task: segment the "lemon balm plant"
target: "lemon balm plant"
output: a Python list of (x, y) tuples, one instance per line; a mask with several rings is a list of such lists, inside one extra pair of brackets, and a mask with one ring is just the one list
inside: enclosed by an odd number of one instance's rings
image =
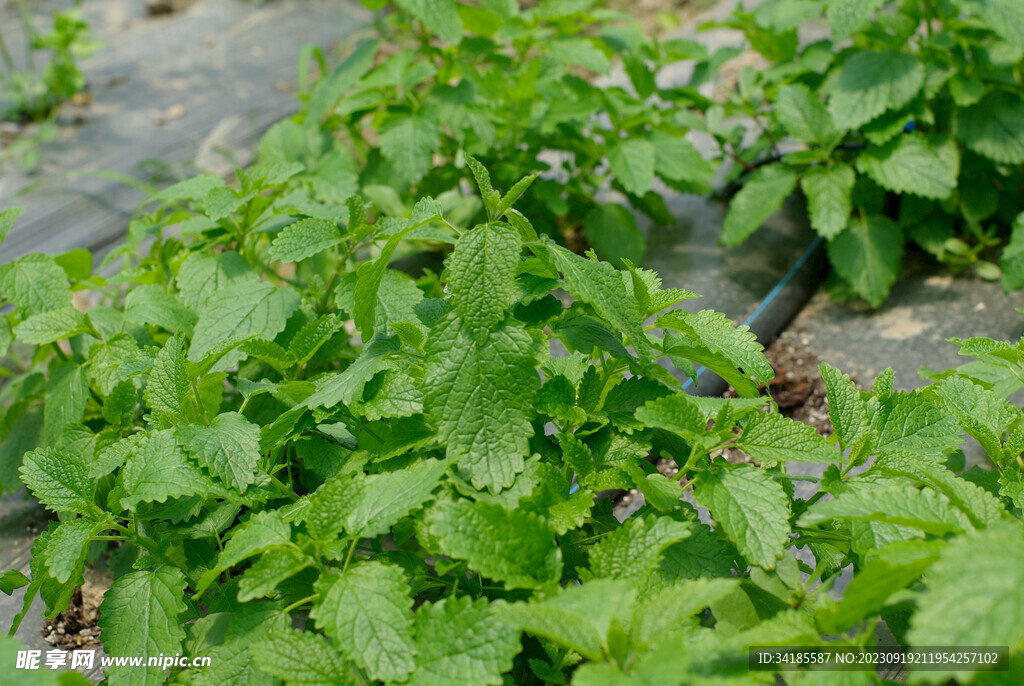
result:
[[(516, 2), (443, 2), (366, 2), (386, 12), (379, 25), (380, 40), (362, 44), (330, 72), (321, 61), (322, 76), (305, 94), (301, 113), (271, 130), (263, 149), (268, 152), (309, 150), (309, 142), (330, 135), (334, 145), (308, 153), (311, 157), (330, 156), (323, 169), (336, 169), (382, 208), (410, 208), (422, 194), (437, 198), (454, 218), (476, 223), (485, 217), (484, 209), (463, 187), (470, 174), (464, 163), (466, 153), (478, 158), (505, 189), (530, 173), (543, 173), (520, 208), (540, 231), (579, 251), (589, 244), (605, 259), (641, 262), (646, 244), (629, 209), (646, 213), (661, 225), (672, 222), (655, 181), (689, 192), (708, 192), (713, 169), (685, 137), (694, 119), (688, 108), (704, 100), (694, 91), (659, 84), (657, 76), (666, 64), (705, 55), (703, 46), (684, 40), (655, 40), (598, 2), (541, 2), (525, 10)], [(622, 74), (612, 85), (600, 84), (618, 65)], [(618, 191), (629, 205), (609, 201), (607, 190)]]
[[(971, 267), (983, 278), (1000, 280), (1007, 291), (1024, 286), (1021, 258), (1021, 169), (1024, 164), (1024, 5), (1008, 1), (943, 0), (922, 2), (771, 0), (750, 11), (740, 10), (729, 23), (743, 30), (751, 48), (769, 62), (767, 69), (744, 68), (727, 102), (708, 111), (708, 126), (725, 150), (741, 162), (733, 167), (743, 186), (731, 203), (721, 239), (727, 245), (746, 240), (798, 185), (807, 198), (810, 224), (828, 243), (829, 258), (844, 290), (878, 307), (900, 272), (905, 245), (911, 243), (953, 268)], [(732, 116), (752, 118), (761, 134), (752, 143)], [(807, 29), (801, 42), (797, 30)], [(1000, 261), (994, 256), (1005, 245)]]
[[(483, 167), (471, 160), (487, 221), (471, 227), (451, 223), (428, 197), (403, 216), (372, 223), (358, 195), (341, 208), (272, 199), (300, 166), (264, 165), (241, 172), (237, 189), (203, 176), (163, 191), (160, 208), (135, 225), (116, 276), (101, 278), (80, 255), (28, 255), (0, 268), (0, 291), (11, 309), (0, 321), (5, 376), (0, 473), (6, 491), (25, 485), (56, 517), (32, 547), (31, 578), (4, 574), (4, 591), (28, 585), (22, 618), (40, 596), (50, 618), (66, 608), (96, 545), (110, 546), (105, 562), (116, 575), (100, 609), (101, 638), (109, 655), (209, 655), (210, 666), (195, 671), (110, 668), (110, 684), (445, 684), (560, 683), (591, 684), (775, 683), (773, 674), (747, 672), (747, 645), (863, 645), (882, 616), (902, 644), (1009, 645), (1018, 675), (1024, 630), (1016, 611), (1022, 603), (1021, 412), (999, 396), (1021, 387), (1022, 346), (973, 339), (963, 345), (979, 362), (913, 393), (893, 391), (890, 371), (866, 394), (831, 366), (822, 366), (835, 433), (830, 440), (781, 414), (757, 389), (774, 375), (753, 335), (716, 312), (673, 309), (692, 292), (663, 288), (654, 272), (577, 255), (536, 232), (514, 205), (529, 181), (500, 194)], [(416, 280), (388, 266), (401, 241), (448, 240), (454, 245), (443, 272)], [(740, 399), (697, 398), (680, 389), (698, 363), (729, 379)], [(956, 452), (967, 431), (980, 442), (998, 468), (992, 474), (957, 474)], [(644, 506), (621, 521), (602, 490), (639, 488)], [(856, 570), (841, 602), (826, 593), (844, 567)], [(679, 478), (666, 478), (646, 460), (653, 455), (676, 460)], [(823, 463), (821, 479), (789, 473), (792, 462)], [(100, 295), (86, 312), (72, 306), (72, 292)], [(797, 481), (811, 481), (812, 495), (796, 497)], [(0, 235), (17, 216), (0, 214)]]

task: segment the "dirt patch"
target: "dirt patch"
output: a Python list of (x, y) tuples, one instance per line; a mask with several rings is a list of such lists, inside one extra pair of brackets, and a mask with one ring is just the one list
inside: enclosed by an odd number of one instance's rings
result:
[(783, 335), (764, 352), (777, 375), (768, 388), (783, 415), (812, 426), (825, 437), (830, 436), (833, 431), (828, 415), (825, 387), (818, 371), (820, 360), (814, 351), (794, 337)]
[(160, 16), (173, 14), (184, 10), (197, 2), (197, 0), (146, 0), (146, 11), (148, 16)]
[(113, 582), (113, 575), (88, 568), (84, 574), (84, 584), (74, 592), (69, 608), (55, 619), (46, 621), (42, 629), (45, 641), (56, 647), (65, 650), (88, 649), (102, 649), (100, 638), (100, 630), (98, 626), (99, 608), (105, 593)]

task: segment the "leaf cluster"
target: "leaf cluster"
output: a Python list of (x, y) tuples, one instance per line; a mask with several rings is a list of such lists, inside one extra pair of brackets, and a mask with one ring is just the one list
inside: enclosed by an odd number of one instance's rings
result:
[[(209, 655), (211, 666), (191, 671), (111, 667), (109, 683), (392, 684), (541, 683), (616, 684), (751, 683), (745, 650), (750, 645), (866, 645), (881, 617), (902, 645), (1009, 645), (1018, 681), (1024, 644), (1021, 510), (1024, 419), (1004, 398), (1024, 387), (1024, 345), (975, 339), (958, 342), (974, 362), (914, 392), (894, 391), (889, 371), (867, 393), (827, 364), (822, 367), (835, 434), (829, 439), (785, 416), (758, 390), (774, 376), (753, 334), (718, 313), (676, 307), (694, 293), (663, 287), (656, 273), (627, 264), (625, 271), (542, 238), (512, 205), (518, 192), (495, 192), (483, 166), (473, 162), (489, 221), (470, 227), (448, 221), (436, 199), (422, 198), (407, 214), (374, 221), (359, 195), (339, 207), (277, 191), (306, 171), (301, 164), (265, 163), (238, 173), (237, 188), (202, 176), (161, 192), (158, 209), (136, 222), (113, 276), (94, 271), (89, 254), (28, 255), (0, 268), (0, 291), (10, 311), (0, 319), (0, 352), (5, 356), (0, 481), (8, 492), (24, 486), (57, 516), (32, 547), (31, 578), (5, 574), (3, 591), (29, 585), (15, 628), (39, 596), (50, 618), (67, 608), (88, 562), (104, 563), (116, 576), (100, 610), (101, 637), (109, 655)], [(443, 240), (453, 245), (443, 269), (414, 278), (391, 265), (402, 244)], [(701, 398), (682, 391), (699, 364), (730, 380), (740, 399)], [(982, 445), (995, 469), (963, 469), (965, 433)], [(636, 488), (644, 504), (628, 517), (599, 493)], [(827, 592), (850, 566), (855, 574), (840, 602)], [(680, 469), (673, 479), (654, 468), (653, 458), (672, 459)], [(0, 236), (18, 212), (0, 214)]]
[[(656, 78), (665, 65), (706, 55), (703, 47), (690, 41), (650, 39), (624, 15), (594, 2), (543, 2), (525, 10), (516, 2), (441, 2), (364, 3), (388, 11), (378, 25), (375, 39), (361, 44), (332, 69), (318, 52), (301, 56), (300, 73), (305, 74), (312, 58), (323, 76), (299, 95), (303, 102), (301, 113), (271, 129), (263, 145), (264, 157), (317, 163), (344, 187), (336, 190), (341, 197), (357, 188), (385, 212), (402, 213), (424, 194), (437, 198), (453, 221), (469, 224), (487, 220), (494, 212), (464, 190), (470, 175), (466, 156), (474, 156), (488, 169), (496, 186), (509, 189), (525, 175), (540, 174), (519, 208), (540, 230), (579, 252), (590, 246), (604, 259), (642, 262), (646, 244), (630, 209), (647, 214), (659, 225), (673, 221), (657, 188), (657, 181), (685, 192), (709, 193), (713, 169), (684, 136), (691, 126), (689, 108), (704, 98), (693, 90), (667, 85)], [(625, 72), (611, 79), (614, 66)], [(313, 141), (332, 140), (330, 147)]]
[[(771, 0), (750, 11), (740, 11), (727, 23), (744, 31), (750, 47), (770, 62), (766, 68), (744, 67), (726, 101), (706, 110), (708, 129), (719, 141), (724, 157), (736, 160), (733, 175), (743, 186), (730, 205), (721, 240), (728, 246), (743, 242), (799, 186), (807, 200), (810, 224), (827, 242), (838, 294), (859, 297), (878, 307), (899, 275), (906, 244), (912, 244), (954, 269), (972, 268), (983, 279), (1000, 280), (1007, 291), (1024, 287), (1021, 169), (1024, 164), (1024, 99), (1024, 5), (1008, 0), (871, 1), (847, 0)], [(697, 71), (709, 74), (741, 50), (727, 49), (714, 54)], [(761, 135), (752, 140), (738, 120), (752, 121)]]

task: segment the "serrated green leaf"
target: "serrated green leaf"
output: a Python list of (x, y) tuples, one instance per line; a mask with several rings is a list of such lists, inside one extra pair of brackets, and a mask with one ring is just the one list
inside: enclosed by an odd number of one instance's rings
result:
[(486, 686), (497, 686), (503, 683), (502, 675), (511, 669), (513, 657), (521, 650), (518, 630), (504, 619), (501, 610), (482, 598), (476, 600), (463, 596), (446, 598), (436, 603), (426, 603), (416, 611), (416, 668), (408, 682), (409, 686), (460, 686), (467, 684)]
[[(509, 212), (514, 204), (529, 188), (538, 177), (540, 173), (533, 173), (524, 177), (514, 184), (509, 190), (501, 199), (496, 208), (496, 213), (498, 217)], [(513, 216), (517, 215), (522, 216), (521, 213), (515, 212)], [(514, 224), (510, 219), (510, 223)]]
[(190, 390), (188, 378), (186, 374), (186, 363), (184, 345), (184, 339), (180, 336), (172, 336), (158, 352), (150, 372), (144, 395), (145, 403), (156, 413), (167, 416), (174, 420), (179, 416), (182, 410), (182, 405)]
[(0, 484), (7, 493), (14, 493), (21, 489), (22, 483), (19, 471), (22, 466), (24, 455), (44, 444), (44, 418), (43, 408), (34, 405), (28, 407), (15, 418), (8, 414), (5, 418), (5, 422), (13, 421), (13, 425), (4, 440), (0, 441)]
[(607, 153), (610, 169), (626, 191), (635, 195), (641, 196), (650, 188), (653, 181), (655, 169), (655, 147), (650, 141), (638, 138), (632, 138), (617, 142)]
[(262, 671), (295, 686), (348, 686), (351, 682), (347, 677), (348, 669), (344, 659), (330, 643), (321, 636), (307, 631), (288, 630), (275, 631), (253, 646), (251, 655)]
[(1004, 248), (1000, 260), (1002, 272), (1001, 286), (1006, 293), (1024, 288), (1024, 212), (1014, 219), (1010, 241)]
[(93, 514), (97, 508), (94, 503), (95, 493), (95, 483), (88, 476), (86, 467), (80, 457), (62, 453), (52, 448), (39, 448), (24, 456), (23, 464), (20, 470), (22, 480), (35, 497), (49, 509), (55, 512), (73, 512), (81, 514)]
[(60, 309), (51, 310), (30, 316), (12, 329), (16, 339), (24, 343), (36, 345), (44, 345), (91, 331), (85, 315), (73, 307), (68, 306)]
[(14, 206), (0, 212), (0, 244), (5, 239), (10, 230), (26, 208), (25, 206)]
[(205, 198), (212, 189), (225, 186), (224, 180), (213, 174), (201, 174), (176, 183), (160, 191), (152, 196), (151, 200), (160, 201), (195, 200)]
[(520, 261), (521, 241), (517, 231), (499, 224), (486, 224), (466, 233), (459, 239), (451, 256), (448, 261), (449, 281), (454, 308), (469, 329), (475, 332), (492, 327), (503, 319), (512, 297), (518, 265)]
[(138, 393), (132, 381), (121, 381), (113, 390), (103, 402), (102, 413), (105, 420), (114, 426), (129, 426), (135, 414), (138, 398)]
[(826, 12), (826, 17), (832, 32), (833, 39), (838, 41), (851, 37), (866, 22), (870, 15), (884, 5), (887, 0), (829, 0)]
[[(100, 609), (99, 625), (105, 651), (112, 656), (137, 656), (145, 658), (180, 653), (185, 635), (179, 617), (187, 610), (184, 599), (186, 580), (181, 571), (173, 567), (164, 566), (154, 571), (139, 571), (130, 573), (116, 579), (104, 596)], [(161, 667), (107, 667), (106, 675), (112, 685), (152, 686), (161, 682), (165, 676)]]
[(396, 330), (393, 324), (404, 322), (414, 324), (419, 321), (416, 312), (416, 307), (423, 299), (423, 293), (412, 279), (405, 274), (389, 269), (383, 269), (378, 283), (373, 281), (377, 276), (368, 268), (345, 277), (337, 289), (336, 303), (344, 311), (358, 317), (357, 328), (362, 324), (364, 338), (372, 335), (371, 331), (388, 333)]
[(782, 85), (778, 90), (775, 105), (775, 117), (790, 135), (805, 142), (812, 143), (824, 142), (831, 138), (835, 132), (831, 117), (817, 96), (802, 84)]
[(584, 37), (568, 37), (555, 40), (549, 43), (548, 48), (552, 56), (564, 63), (576, 65), (599, 74), (607, 74), (611, 67), (611, 63), (607, 56), (590, 40)]
[(945, 451), (959, 447), (963, 442), (963, 435), (955, 419), (947, 415), (928, 399), (917, 393), (894, 393), (880, 402), (868, 403), (868, 417), (872, 430), (878, 438), (874, 449), (880, 454), (895, 451), (904, 451), (941, 461)]
[(804, 461), (809, 462), (838, 462), (841, 456), (813, 427), (773, 412), (752, 414), (741, 435), (736, 441), (734, 445), (759, 462)]
[(862, 619), (879, 614), (883, 608), (886, 600), (894, 593), (905, 588), (920, 577), (935, 560), (937, 556), (929, 555), (900, 564), (883, 559), (873, 560), (860, 569), (844, 592), (843, 600), (836, 609), (834, 617), (829, 618), (836, 630), (845, 631)]
[(193, 457), (203, 466), (230, 486), (241, 492), (255, 481), (260, 452), (259, 448), (260, 428), (235, 411), (215, 416), (209, 426), (179, 425), (178, 432)]
[(336, 224), (322, 219), (306, 218), (285, 227), (275, 238), (268, 252), (271, 259), (286, 262), (298, 262), (313, 256), (341, 242), (341, 234)]
[(815, 504), (799, 519), (800, 526), (810, 526), (831, 519), (837, 519), (879, 522), (917, 528), (928, 533), (940, 536), (952, 532), (968, 531), (973, 528), (965, 516), (950, 505), (948, 499), (929, 489), (920, 490), (909, 486), (893, 486), (861, 488), (840, 494), (836, 499)]
[(891, 453), (877, 458), (870, 471), (917, 481), (933, 488), (947, 497), (954, 506), (964, 513), (975, 527), (982, 528), (1004, 518), (1007, 514), (998, 497), (981, 486), (956, 475), (943, 466), (909, 453)]
[(458, 5), (455, 0), (396, 0), (397, 5), (422, 23), (444, 42), (456, 45), (461, 42), (463, 35), (463, 24), (458, 12)]
[(607, 638), (612, 625), (626, 623), (636, 594), (624, 580), (599, 579), (586, 582), (579, 586), (569, 585), (558, 593), (548, 597), (541, 601), (515, 605), (508, 608), (508, 617), (529, 633), (545, 638), (577, 652), (588, 660), (602, 660), (607, 648)]
[(440, 129), (436, 120), (420, 115), (410, 115), (392, 119), (380, 134), (380, 150), (385, 159), (390, 162), (399, 177), (410, 183), (417, 183), (430, 168), (433, 154), (440, 146)]
[(719, 241), (722, 245), (731, 247), (740, 244), (758, 229), (772, 214), (780, 209), (784, 201), (795, 190), (798, 177), (794, 171), (782, 164), (772, 164), (761, 167), (752, 173), (732, 200), (727, 211)]
[(565, 285), (570, 294), (594, 307), (609, 323), (623, 331), (641, 360), (650, 360), (652, 356), (651, 347), (642, 329), (643, 318), (636, 300), (627, 290), (620, 274), (611, 264), (581, 257), (549, 242), (547, 246), (550, 250), (557, 268), (562, 274)]
[(950, 195), (956, 187), (959, 170), (959, 156), (955, 147), (945, 146), (951, 153), (944, 153), (941, 149), (933, 147), (922, 134), (913, 133), (901, 136), (880, 147), (871, 147), (858, 156), (856, 163), (857, 169), (871, 178), (882, 187), (897, 193), (908, 193), (934, 199), (942, 199)]
[(1024, 9), (1013, 0), (957, 0), (956, 4), (962, 7), (969, 12), (981, 18), (985, 25), (992, 30), (1007, 42), (1019, 48), (1024, 50)]
[(917, 95), (924, 83), (925, 69), (916, 56), (908, 53), (859, 51), (847, 58), (840, 68), (839, 76), (829, 102), (829, 111), (836, 125), (844, 129), (855, 129), (887, 111), (903, 107)]
[(121, 506), (131, 510), (143, 502), (164, 502), (170, 498), (177, 498), (205, 493), (209, 482), (195, 466), (187, 460), (184, 453), (176, 441), (172, 430), (149, 432), (131, 448), (121, 475), (126, 497), (121, 499)]
[(539, 363), (537, 344), (523, 326), (507, 323), (490, 332), (479, 344), (459, 319), (449, 316), (432, 329), (426, 344), (428, 359), (425, 384), (426, 388), (425, 408), (446, 447), (446, 454), (469, 472), (474, 486), (496, 493), (512, 484), (516, 474), (522, 471), (525, 457), (529, 454), (528, 438), (534, 434), (531, 422), (534, 415), (533, 398), (541, 383), (535, 369)]
[(277, 682), (268, 674), (260, 672), (255, 657), (262, 640), (271, 635), (287, 632), (290, 628), (289, 616), (267, 603), (254, 603), (240, 607), (232, 612), (212, 612), (186, 627), (187, 638), (183, 648), (190, 653), (195, 654), (200, 651), (210, 658), (210, 665), (190, 670), (189, 676), (195, 686), (218, 686), (225, 684), (248, 686), (277, 686)]
[(276, 546), (266, 551), (259, 560), (244, 572), (239, 581), (238, 602), (246, 602), (269, 595), (282, 582), (306, 568), (314, 565), (314, 560), (293, 546)]
[(777, 560), (783, 555), (790, 531), (789, 518), (790, 514), (789, 501), (780, 484), (763, 471), (745, 464), (701, 474), (693, 491), (699, 503), (707, 507), (716, 523), (749, 563), (769, 570), (774, 568)]
[(488, 170), (474, 157), (470, 155), (466, 157), (466, 166), (471, 172), (477, 185), (480, 195), (488, 214), (492, 219), (496, 219), (500, 214), (498, 211), (498, 206), (500, 202), (500, 197), (497, 191), (493, 187)]
[(11, 262), (0, 266), (0, 293), (15, 306), (25, 318), (48, 311), (68, 307), (71, 303), (70, 283), (66, 274), (52, 257), (38, 253), (31, 253)]
[(1018, 523), (996, 526), (956, 539), (943, 550), (937, 562), (929, 569), (926, 588), (917, 601), (918, 610), (912, 615), (908, 637), (911, 645), (1000, 645), (1019, 646), (1024, 639), (1024, 568), (1019, 562), (1024, 552), (1024, 540)]
[(826, 396), (831, 424), (842, 448), (848, 448), (856, 443), (869, 428), (864, 403), (850, 377), (823, 361), (818, 368), (826, 390)]
[(91, 396), (87, 377), (82, 367), (74, 362), (59, 363), (53, 367), (47, 387), (50, 392), (45, 401), (44, 422), (44, 435), (49, 444), (54, 444), (67, 424), (78, 422), (82, 420)]
[(84, 560), (72, 572), (68, 582), (60, 583), (49, 574), (45, 563), (48, 554), (50, 539), (57, 526), (56, 522), (51, 522), (49, 528), (41, 532), (32, 547), (30, 564), (31, 582), (24, 595), (22, 611), (13, 619), (11, 632), (16, 631), (21, 621), (29, 609), (37, 593), (46, 603), (47, 611), (43, 613), (46, 618), (53, 619), (69, 607), (75, 589), (83, 583)]
[(235, 529), (231, 539), (226, 544), (218, 562), (220, 568), (227, 569), (252, 556), (280, 545), (286, 545), (290, 543), (291, 530), (278, 511), (265, 511), (257, 514)]
[(299, 304), (299, 294), (291, 288), (278, 288), (267, 282), (235, 284), (220, 290), (215, 298), (210, 298), (200, 307), (199, 318), (187, 357), (188, 361), (199, 362), (209, 354), (221, 348), (256, 336), (271, 339), (283, 330), (288, 318)]
[(179, 292), (185, 305), (197, 313), (213, 294), (218, 294), (218, 300), (228, 286), (245, 283), (253, 286), (259, 282), (258, 276), (238, 253), (229, 251), (215, 255), (208, 252), (194, 252), (183, 262), (177, 274), (176, 281)]
[(1024, 102), (1017, 96), (999, 91), (994, 91), (983, 98), (977, 105), (957, 112), (954, 126), (957, 137), (961, 140), (972, 150), (998, 163), (1017, 165), (1024, 163)]
[(77, 518), (60, 523), (51, 533), (45, 559), (45, 564), (53, 578), (61, 584), (68, 582), (80, 566), (84, 564), (87, 551), (87, 546), (92, 536), (102, 530), (102, 526), (89, 519)]
[(661, 429), (678, 435), (695, 445), (699, 445), (707, 438), (707, 428), (708, 420), (690, 396), (679, 393), (648, 402), (636, 410), (635, 417), (646, 426)]
[(14, 591), (27, 585), (30, 583), (30, 579), (24, 575), (21, 571), (12, 569), (0, 574), (0, 591), (6, 595), (10, 596)]
[(378, 562), (365, 562), (352, 565), (341, 574), (322, 575), (315, 587), (321, 597), (309, 614), (317, 626), (334, 639), (344, 655), (365, 670), (371, 678), (386, 681), (404, 681), (415, 668), (415, 646), (412, 633), (414, 619), (411, 609), (413, 603), (405, 577), (399, 567)]
[(946, 411), (957, 419), (961, 427), (981, 444), (991, 460), (999, 464), (1004, 462), (1001, 440), (1011, 422), (1020, 416), (1019, 409), (1004, 401), (995, 393), (963, 377), (952, 376), (943, 379), (928, 388), (938, 397)]
[(252, 198), (252, 194), (244, 194), (229, 187), (221, 186), (212, 188), (203, 199), (201, 205), (203, 213), (212, 221), (216, 222), (229, 216), (242, 207), (246, 202)]
[(191, 332), (197, 320), (197, 314), (182, 303), (177, 296), (156, 285), (142, 285), (129, 291), (125, 303), (125, 316), (128, 321), (141, 324), (149, 324), (161, 327), (173, 332)]
[(382, 418), (391, 418), (408, 417), (422, 413), (425, 394), (421, 386), (415, 379), (395, 370), (384, 370), (367, 385), (361, 405), (362, 413), (371, 421), (376, 421)]
[(838, 164), (832, 167), (813, 167), (802, 176), (800, 183), (808, 202), (808, 211), (811, 224), (818, 234), (828, 239), (833, 238), (847, 227), (852, 209), (852, 193), (856, 176), (852, 168), (844, 164)]
[(671, 636), (672, 632), (679, 628), (684, 619), (713, 604), (717, 600), (732, 591), (736, 585), (736, 581), (732, 579), (715, 579), (705, 578), (678, 582), (647, 597), (637, 604), (631, 624), (631, 638), (640, 645), (652, 646), (664, 641)]
[(311, 496), (306, 518), (312, 536), (327, 541), (341, 532), (361, 538), (378, 536), (387, 533), (394, 524), (414, 510), (423, 506), (431, 497), (448, 465), (441, 460), (426, 460), (406, 469), (372, 475), (360, 475), (349, 478), (330, 480)]
[(295, 365), (302, 365), (308, 362), (325, 343), (330, 340), (333, 335), (343, 328), (344, 322), (338, 315), (323, 315), (311, 320), (298, 331), (289, 343), (289, 354)]
[(369, 340), (376, 329), (377, 304), (379, 299), (379, 291), (390, 260), (403, 237), (419, 225), (412, 223), (390, 237), (377, 260), (361, 265), (357, 272), (351, 313), (356, 326), (362, 333), (364, 340)]
[(7, 316), (0, 315), (0, 357), (6, 357), (14, 340), (12, 328), (9, 320)]
[(857, 294), (874, 307), (878, 307), (886, 297), (902, 266), (903, 241), (899, 227), (887, 218), (879, 216), (853, 219), (847, 228), (828, 243), (828, 251), (830, 262), (842, 278), (847, 281)]
[[(341, 61), (326, 78), (320, 80), (313, 89), (307, 114), (307, 120), (318, 124), (327, 112), (335, 107), (346, 92), (367, 72), (372, 68), (377, 54), (378, 43), (375, 39), (360, 43), (345, 59)], [(320, 129), (314, 127), (317, 137)]]
[(130, 334), (116, 334), (105, 341), (92, 345), (89, 350), (89, 363), (88, 368), (90, 379), (101, 394), (105, 396), (109, 395), (117, 384), (128, 378), (130, 367), (129, 363), (140, 358), (142, 354), (135, 339)]
[(590, 549), (588, 555), (591, 570), (596, 577), (622, 579), (639, 582), (660, 565), (663, 549), (688, 537), (690, 533), (690, 527), (688, 523), (674, 521), (665, 517), (649, 516), (644, 518), (630, 517), (624, 525), (603, 538)]
[(442, 504), (433, 510), (427, 520), (432, 535), (437, 537), (442, 550), (451, 557), (466, 560), (471, 568), (489, 578), (504, 582), (508, 588), (535, 588), (560, 578), (562, 567), (561, 552), (556, 544), (554, 532), (542, 518), (535, 514), (520, 510), (509, 511), (498, 505), (461, 500)]
[(365, 385), (380, 369), (389, 355), (398, 351), (400, 347), (396, 338), (388, 339), (375, 338), (364, 347), (359, 357), (341, 373), (322, 379), (317, 391), (304, 400), (300, 407), (314, 408), (322, 406), (332, 407), (339, 404), (349, 404), (362, 395)]
[(660, 131), (655, 131), (648, 137), (655, 150), (655, 173), (665, 179), (676, 182), (685, 182), (694, 185), (697, 190), (710, 190), (710, 181), (714, 174), (714, 169), (701, 155), (694, 145), (684, 137), (671, 135)]
[[(710, 367), (706, 360), (693, 356), (701, 349), (722, 355), (734, 365), (743, 370), (745, 375), (752, 376), (764, 384), (774, 378), (774, 371), (764, 355), (762, 346), (747, 325), (736, 325), (723, 314), (712, 310), (702, 310), (696, 313), (680, 311), (673, 312), (658, 319), (657, 325), (678, 331), (687, 336), (688, 340), (679, 339), (672, 341), (675, 346), (685, 342), (691, 350), (678, 352)], [(718, 368), (713, 368), (715, 372), (722, 373)], [(667, 344), (666, 352), (672, 350)]]

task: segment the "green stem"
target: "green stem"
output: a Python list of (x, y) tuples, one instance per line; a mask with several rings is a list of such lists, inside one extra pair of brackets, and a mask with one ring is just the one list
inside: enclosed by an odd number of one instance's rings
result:
[(275, 475), (267, 473), (272, 483), (279, 489), (281, 495), (288, 498), (294, 502), (300, 499), (288, 485), (279, 480)]
[(319, 599), (320, 594), (313, 594), (293, 603), (286, 607), (282, 612), (285, 616), (299, 607), (309, 602)]
[(346, 555), (342, 568), (342, 573), (346, 570), (350, 563), (355, 551), (357, 545), (360, 539), (354, 538), (352, 542)]

